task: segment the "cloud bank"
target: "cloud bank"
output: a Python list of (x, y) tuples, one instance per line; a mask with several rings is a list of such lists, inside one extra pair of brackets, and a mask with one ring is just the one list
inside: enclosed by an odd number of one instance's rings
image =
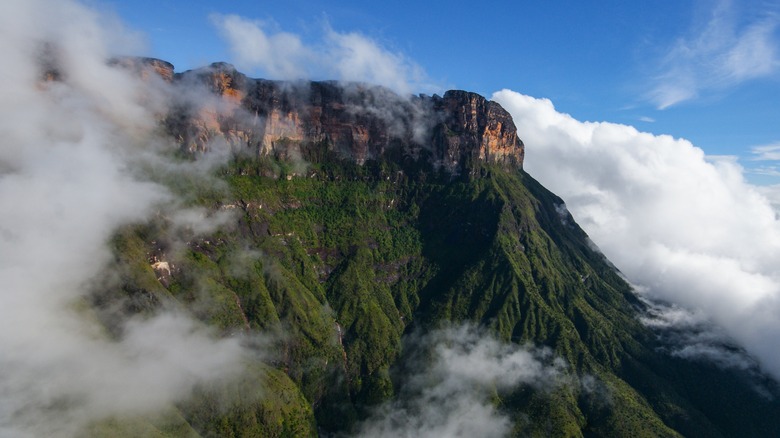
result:
[(194, 384), (228, 376), (238, 368), (243, 351), (236, 340), (216, 340), (193, 320), (175, 311), (127, 321), (118, 340), (110, 338), (90, 311), (86, 298), (92, 288), (112, 274), (102, 270), (113, 257), (106, 244), (119, 226), (145, 220), (163, 204), (176, 206), (176, 201), (167, 189), (148, 180), (139, 169), (173, 146), (157, 138), (158, 116), (164, 109), (164, 94), (138, 76), (106, 62), (113, 53), (134, 51), (136, 38), (123, 35), (116, 23), (73, 1), (7, 0), (0, 5), (0, 56), (4, 61), (0, 89), (0, 207), (0, 381), (0, 436), (75, 436), (88, 423), (108, 416), (149, 413), (188, 395)]
[(735, 369), (752, 372), (757, 372), (759, 364), (742, 350), (733, 345), (719, 327), (712, 325), (703, 314), (693, 312), (675, 305), (668, 305), (646, 301), (647, 313), (639, 319), (643, 324), (654, 329), (665, 345), (664, 350), (670, 355), (690, 360), (698, 360), (710, 363), (724, 369)]
[(340, 33), (324, 25), (320, 43), (307, 44), (300, 35), (273, 29), (273, 25), (262, 21), (251, 20), (235, 15), (215, 15), (210, 18), (228, 44), (236, 65), (240, 69), (255, 71), (272, 79), (288, 80), (307, 79), (332, 79), (363, 82), (385, 86), (403, 95), (431, 87), (424, 85), (425, 75), (421, 67), (401, 54), (392, 52), (366, 36), (356, 32)]
[(664, 109), (684, 101), (698, 97), (701, 93), (726, 89), (750, 80), (777, 75), (780, 70), (780, 36), (778, 30), (780, 15), (775, 11), (765, 11), (760, 17), (742, 23), (731, 1), (723, 0), (716, 4), (710, 17), (703, 26), (680, 38), (670, 46), (660, 61), (658, 72), (646, 97), (660, 109)]
[(578, 222), (611, 261), (633, 282), (646, 288), (646, 294), (699, 312), (724, 328), (725, 332), (759, 360), (764, 368), (776, 378), (780, 378), (780, 353), (775, 342), (780, 335), (780, 223), (770, 201), (756, 188), (745, 182), (741, 167), (732, 159), (708, 159), (702, 150), (685, 140), (639, 132), (633, 127), (610, 123), (581, 122), (557, 111), (549, 100), (530, 97), (508, 90), (502, 90), (491, 97), (510, 112), (528, 149), (525, 169), (548, 188), (562, 197)]
[(406, 343), (417, 354), (410, 360), (411, 375), (406, 376), (397, 401), (380, 406), (369, 419), (362, 424), (358, 437), (504, 437), (511, 430), (511, 420), (490, 402), (496, 391), (505, 391), (521, 385), (530, 385), (537, 389), (551, 389), (562, 382), (566, 370), (563, 360), (554, 358), (550, 350), (525, 347), (501, 342), (485, 331), (466, 325), (435, 330)]

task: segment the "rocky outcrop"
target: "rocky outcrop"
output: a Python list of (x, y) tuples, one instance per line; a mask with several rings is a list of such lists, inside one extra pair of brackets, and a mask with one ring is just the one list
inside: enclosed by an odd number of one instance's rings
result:
[(516, 128), (510, 114), (497, 103), (486, 99), (479, 94), (458, 90), (450, 90), (444, 94), (443, 98), (433, 97), (433, 111), (443, 116), (443, 121), (435, 126), (431, 142), (438, 155), (442, 157), (442, 165), (453, 171), (457, 169), (458, 160), (496, 162), (521, 167), (524, 159), (524, 146), (517, 134)]
[(169, 62), (154, 58), (144, 57), (122, 57), (110, 60), (108, 64), (116, 65), (120, 65), (131, 70), (138, 72), (144, 78), (148, 78), (150, 74), (157, 74), (167, 82), (172, 82), (174, 75), (174, 66)]
[[(168, 121), (168, 128), (182, 143), (184, 148), (192, 152), (208, 149), (214, 141), (225, 141), (235, 148), (241, 148), (260, 155), (272, 154), (284, 158), (300, 154), (300, 147), (309, 144), (324, 144), (329, 149), (360, 164), (400, 147), (404, 154), (417, 158), (428, 157), (436, 167), (442, 167), (454, 174), (469, 171), (478, 160), (521, 168), (525, 150), (510, 115), (500, 105), (477, 94), (463, 91), (449, 91), (443, 95), (402, 97), (385, 88), (357, 83), (315, 82), (284, 82), (248, 78), (228, 63), (215, 63), (206, 68), (175, 74), (172, 79), (175, 85), (189, 89), (195, 86), (205, 87), (213, 98), (205, 99), (186, 98), (176, 105)], [(192, 92), (176, 94), (192, 96)]]

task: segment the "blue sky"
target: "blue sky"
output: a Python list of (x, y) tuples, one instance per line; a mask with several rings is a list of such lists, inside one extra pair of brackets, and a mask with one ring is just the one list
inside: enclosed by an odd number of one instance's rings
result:
[[(487, 1), (459, 4), (441, 1), (414, 2), (408, 1), (380, 2), (289, 0), (283, 2), (243, 1), (218, 2), (202, 0), (93, 1), (101, 9), (115, 12), (128, 27), (143, 34), (147, 44), (144, 54), (170, 60), (179, 72), (220, 60), (233, 62), (252, 77), (283, 76), (289, 70), (272, 69), (261, 61), (241, 62), (224, 29), (229, 16), (257, 26), (267, 36), (281, 35), (297, 38), (299, 43), (316, 51), (324, 48), (322, 41), (333, 36), (358, 35), (415, 72), (411, 92), (436, 92), (452, 88), (467, 89), (487, 96), (504, 88), (553, 101), (557, 110), (584, 121), (607, 121), (631, 125), (640, 130), (686, 138), (710, 155), (737, 155), (751, 183), (780, 184), (780, 102), (780, 5), (775, 1), (730, 2), (723, 0), (661, 0), (650, 2), (600, 1), (508, 2)], [(315, 79), (327, 79), (335, 70), (308, 66), (305, 73)], [(272, 54), (277, 58), (286, 56), (283, 50)]]

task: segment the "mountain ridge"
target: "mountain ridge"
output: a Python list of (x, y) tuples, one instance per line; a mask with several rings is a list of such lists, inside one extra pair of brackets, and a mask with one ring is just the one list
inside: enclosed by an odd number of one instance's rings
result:
[(187, 102), (179, 102), (177, 120), (168, 120), (167, 127), (189, 152), (204, 151), (213, 135), (223, 136), (231, 145), (254, 149), (258, 155), (275, 154), (285, 156), (298, 155), (301, 151), (287, 150), (297, 142), (316, 143), (326, 142), (334, 151), (361, 164), (370, 159), (380, 157), (390, 149), (401, 147), (404, 154), (415, 156), (420, 153), (428, 153), (435, 166), (455, 175), (467, 169), (474, 160), (522, 168), (524, 148), (511, 117), (499, 104), (474, 93), (461, 90), (450, 90), (441, 95), (400, 96), (385, 88), (368, 84), (306, 81), (275, 81), (249, 78), (227, 63), (215, 62), (204, 68), (175, 73), (173, 64), (154, 58), (127, 58), (116, 62), (138, 71), (157, 74), (167, 82), (187, 87), (199, 84), (227, 102), (218, 112), (213, 109), (187, 110)]

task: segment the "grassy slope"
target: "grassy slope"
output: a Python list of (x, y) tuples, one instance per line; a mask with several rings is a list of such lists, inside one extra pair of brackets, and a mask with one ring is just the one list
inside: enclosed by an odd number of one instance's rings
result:
[[(221, 171), (230, 188), (227, 195), (210, 192), (193, 197), (195, 203), (236, 212), (236, 225), (206, 238), (191, 239), (177, 251), (165, 250), (177, 240), (165, 220), (126, 229), (116, 236), (117, 268), (123, 275), (123, 287), (113, 293), (130, 298), (130, 311), (149, 311), (166, 300), (186, 304), (196, 316), (228, 333), (249, 330), (273, 335), (276, 356), (250, 373), (260, 395), (214, 389), (198, 395), (174, 411), (187, 423), (178, 430), (209, 436), (299, 436), (347, 429), (373, 405), (394, 396), (393, 368), (402, 356), (402, 335), (413, 327), (432, 327), (444, 321), (472, 321), (490, 328), (503, 340), (549, 346), (569, 363), (572, 376), (592, 376), (605, 388), (607, 401), (597, 399), (577, 385), (568, 385), (546, 395), (523, 388), (501, 395), (497, 403), (517, 419), (516, 434), (546, 436), (674, 436), (678, 434), (709, 436), (759, 435), (776, 429), (778, 404), (759, 397), (738, 375), (657, 354), (655, 337), (635, 319), (637, 302), (627, 285), (601, 255), (593, 251), (583, 231), (559, 207), (563, 202), (523, 172), (486, 167), (477, 170), (479, 177), (451, 179), (412, 162), (371, 162), (361, 167), (320, 156), (305, 177), (285, 178), (285, 164), (267, 160), (237, 160)], [(176, 262), (170, 279), (163, 286), (149, 266), (147, 254), (157, 252)], [(100, 297), (104, 302), (117, 298), (110, 294)]]

